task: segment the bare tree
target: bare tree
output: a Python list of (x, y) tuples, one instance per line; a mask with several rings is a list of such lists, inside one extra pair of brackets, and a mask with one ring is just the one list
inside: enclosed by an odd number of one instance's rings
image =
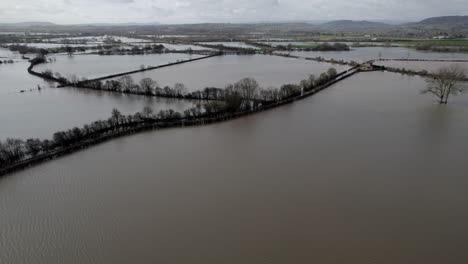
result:
[(143, 108), (142, 115), (146, 118), (150, 118), (152, 117), (154, 112), (152, 108), (148, 106), (147, 106)]
[(237, 91), (244, 101), (244, 107), (246, 107), (246, 109), (250, 109), (251, 105), (251, 101), (256, 98), (259, 89), (259, 85), (255, 79), (251, 78), (245, 78), (241, 80), (234, 84), (234, 89)]
[(180, 83), (176, 83), (174, 86), (175, 94), (178, 96), (185, 96), (188, 92), (188, 90), (185, 85)]
[(70, 56), (72, 56), (74, 52), (74, 48), (70, 46), (66, 46), (65, 49), (66, 53)]
[(134, 86), (135, 85), (134, 81), (132, 77), (128, 75), (126, 75), (121, 77), (117, 80), (121, 83), (122, 91), (123, 92), (130, 92)]
[(432, 76), (427, 79), (428, 87), (421, 92), (424, 94), (430, 93), (431, 94), (438, 98), (440, 104), (447, 104), (448, 100), (451, 95), (456, 95), (464, 91), (466, 87), (461, 83), (466, 77), (464, 70), (461, 66), (457, 65), (451, 65), (451, 66), (444, 68), (439, 69), (431, 74)]
[(157, 82), (150, 78), (144, 78), (140, 81), (140, 85), (142, 89), (145, 94), (150, 95), (154, 94), (154, 92), (157, 86), (158, 86)]

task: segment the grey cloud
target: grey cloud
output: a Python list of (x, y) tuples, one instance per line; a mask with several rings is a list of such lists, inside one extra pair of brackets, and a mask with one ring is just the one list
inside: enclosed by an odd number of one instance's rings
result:
[(2, 14), (0, 22), (13, 22), (37, 20), (59, 23), (122, 22), (149, 22), (158, 21), (164, 23), (232, 22), (275, 21), (295, 20), (342, 19), (395, 19), (416, 20), (432, 16), (468, 14), (468, 7), (465, 0), (448, 0), (444, 1), (434, 0), (356, 0), (352, 1), (344, 0), (226, 0), (87, 0), (0, 0), (0, 7)]

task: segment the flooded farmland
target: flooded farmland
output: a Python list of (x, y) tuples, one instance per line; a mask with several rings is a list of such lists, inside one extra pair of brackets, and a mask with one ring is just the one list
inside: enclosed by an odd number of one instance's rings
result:
[(51, 63), (43, 64), (36, 66), (35, 70), (39, 72), (47, 70), (51, 70), (53, 73), (58, 72), (63, 76), (68, 77), (72, 75), (75, 75), (79, 77), (95, 78), (117, 73), (131, 71), (140, 69), (142, 66), (146, 67), (157, 66), (200, 57), (199, 55), (193, 55), (173, 53), (166, 53), (164, 54), (138, 55), (110, 55), (106, 56), (94, 55), (72, 56), (63, 55), (61, 56), (55, 56), (56, 61)]
[(243, 78), (250, 77), (255, 78), (261, 86), (267, 88), (271, 86), (278, 87), (284, 84), (294, 83), (298, 83), (303, 79), (307, 79), (311, 73), (317, 76), (326, 71), (331, 67), (335, 67), (339, 71), (347, 70), (348, 66), (335, 65), (324, 63), (273, 56), (259, 55), (229, 56), (221, 56), (186, 64), (178, 65), (173, 67), (138, 73), (130, 75), (137, 81), (147, 77), (154, 79), (162, 86), (168, 85), (172, 86), (176, 83), (184, 83), (190, 91), (200, 90), (206, 87), (218, 87), (223, 88), (228, 84), (236, 82)]
[(326, 59), (333, 59), (349, 61), (353, 60), (357, 62), (362, 62), (374, 59), (416, 59), (439, 60), (468, 60), (468, 53), (441, 53), (420, 51), (403, 47), (364, 47), (362, 48), (352, 48), (351, 51), (302, 51), (280, 52), (297, 56), (308, 57), (322, 57)]
[(150, 132), (115, 140), (6, 177), (0, 186), (1, 263), (143, 263), (220, 263), (259, 262), (282, 263), (294, 260), (311, 263), (408, 263), (452, 263), (468, 258), (466, 249), (468, 212), (466, 167), (468, 95), (457, 97), (450, 105), (440, 106), (431, 98), (418, 94), (425, 86), (424, 79), (377, 72), (359, 74), (336, 85), (313, 97), (263, 113), (215, 125)]

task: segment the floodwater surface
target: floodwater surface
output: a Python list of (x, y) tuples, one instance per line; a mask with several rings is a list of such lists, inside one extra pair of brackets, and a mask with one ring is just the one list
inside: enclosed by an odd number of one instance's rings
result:
[(55, 56), (56, 61), (51, 63), (37, 65), (34, 69), (35, 71), (40, 72), (47, 70), (50, 70), (54, 73), (58, 72), (63, 76), (68, 77), (75, 75), (78, 77), (95, 78), (130, 71), (139, 70), (143, 65), (144, 67), (157, 66), (172, 63), (182, 60), (186, 60), (201, 57), (198, 55), (192, 55), (176, 53), (166, 53), (164, 54), (136, 55), (111, 55), (107, 56), (93, 55)]
[(111, 115), (112, 109), (116, 108), (124, 114), (129, 115), (141, 111), (146, 106), (153, 108), (157, 112), (161, 110), (172, 109), (176, 111), (182, 112), (187, 109), (194, 106), (194, 102), (187, 100), (180, 100), (124, 94), (84, 89), (70, 88), (44, 88), (40, 91), (35, 90), (22, 93), (14, 93), (0, 96), (0, 119), (5, 125), (0, 126), (0, 140), (8, 138), (32, 138), (51, 139), (54, 132), (70, 129), (74, 127), (80, 127), (98, 120), (108, 119)]
[(267, 88), (272, 86), (278, 87), (284, 84), (292, 83), (297, 84), (302, 80), (308, 78), (311, 73), (317, 76), (326, 71), (331, 67), (335, 67), (338, 71), (342, 71), (350, 67), (345, 66), (298, 59), (278, 57), (279, 56), (251, 55), (246, 55), (244, 56), (220, 56), (198, 61), (166, 68), (159, 69), (152, 71), (142, 72), (130, 75), (137, 81), (149, 77), (157, 81), (159, 85), (163, 86), (167, 85), (172, 86), (176, 83), (180, 83), (185, 84), (190, 91), (198, 90), (208, 87), (214, 87), (223, 88), (228, 84), (234, 83), (244, 78), (249, 77), (255, 78), (263, 88)]
[(89, 123), (110, 117), (112, 109), (116, 108), (125, 114), (133, 114), (141, 110), (148, 105), (157, 111), (171, 108), (178, 111), (182, 111), (193, 106), (192, 101), (182, 100), (174, 100), (133, 95), (125, 95), (114, 93), (82, 89), (64, 88), (52, 88), (56, 84), (46, 82), (39, 78), (28, 74), (27, 69), (29, 63), (23, 60), (19, 60), (13, 64), (0, 64), (0, 119), (3, 123), (0, 127), (0, 141), (9, 137), (18, 138), (51, 138), (53, 133)]
[(315, 58), (316, 57), (322, 57), (328, 59), (333, 59), (349, 61), (353, 60), (357, 62), (362, 62), (370, 60), (382, 58), (383, 59), (426, 59), (431, 60), (468, 60), (468, 54), (464, 53), (443, 53), (419, 51), (403, 47), (364, 47), (362, 48), (352, 48), (351, 51), (327, 51), (323, 52), (317, 51), (304, 51), (282, 52), (283, 53), (288, 53), (292, 55)]
[(378, 65), (382, 65), (388, 67), (399, 68), (403, 68), (416, 71), (420, 71), (425, 70), (429, 72), (435, 71), (439, 69), (449, 67), (453, 65), (457, 65), (463, 69), (468, 73), (468, 62), (449, 62), (443, 61), (445, 62), (437, 61), (379, 61), (374, 64)]
[(310, 98), (266, 112), (215, 125), (149, 132), (119, 139), (10, 175), (0, 181), (0, 263), (75, 264), (89, 263), (112, 264), (141, 263), (316, 263), (379, 264), (413, 263), (435, 264), (468, 262), (468, 196), (467, 159), (468, 99), (466, 95), (455, 98), (449, 105), (438, 106), (431, 97), (419, 95), (425, 84), (424, 79), (376, 72), (356, 75)]

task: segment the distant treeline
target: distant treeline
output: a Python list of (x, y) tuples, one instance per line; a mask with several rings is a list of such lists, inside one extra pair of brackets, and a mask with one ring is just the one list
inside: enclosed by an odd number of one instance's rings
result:
[(9, 45), (7, 46), (2, 46), (6, 48), (7, 48), (11, 51), (15, 52), (19, 52), (21, 54), (28, 54), (26, 53), (33, 54), (37, 54), (46, 55), (50, 52), (47, 49), (32, 47), (25, 45)]
[(141, 47), (135, 46), (128, 48), (112, 45), (81, 46), (76, 46), (74, 47), (65, 45), (60, 47), (48, 48), (39, 48), (31, 46), (14, 44), (12, 45), (7, 45), (3, 46), (11, 51), (18, 52), (21, 54), (39, 54), (44, 56), (50, 53), (66, 53), (70, 55), (77, 52), (84, 52), (88, 50), (96, 51), (100, 55), (122, 55), (126, 54), (131, 55), (143, 54), (156, 53), (164, 53), (166, 50), (164, 45), (160, 44), (146, 45)]
[(246, 55), (250, 55), (255, 54), (259, 51), (256, 49), (252, 48), (232, 47), (227, 46), (220, 44), (212, 45), (214, 44), (196, 44), (199, 46), (207, 48), (219, 50), (222, 53), (235, 53), (239, 55), (245, 54)]
[(251, 78), (246, 78), (236, 83), (228, 85), (224, 88), (211, 87), (207, 87), (202, 90), (190, 92), (184, 84), (176, 83), (173, 87), (167, 86), (161, 87), (156, 81), (151, 78), (145, 78), (136, 83), (131, 76), (127, 75), (114, 80), (100, 81), (93, 81), (79, 80), (76, 78), (69, 80), (65, 78), (58, 73), (54, 76), (51, 71), (42, 72), (42, 74), (50, 77), (59, 79), (62, 84), (74, 87), (131, 94), (184, 99), (209, 100), (213, 100), (226, 101), (237, 95), (241, 96), (241, 100), (250, 101), (257, 103), (282, 100), (288, 97), (297, 95), (306, 90), (312, 89), (325, 83), (336, 76), (337, 72), (335, 68), (330, 68), (326, 73), (322, 73), (320, 76), (310, 75), (308, 79), (301, 81), (300, 85), (290, 84), (283, 85), (279, 88), (271, 88), (265, 89), (260, 87), (256, 80)]
[(299, 59), (312, 60), (312, 61), (323, 62), (334, 64), (345, 65), (354, 67), (360, 64), (355, 61), (351, 61), (339, 60), (331, 58), (332, 59), (327, 59), (323, 57), (320, 56), (316, 57), (305, 57), (297, 56), (289, 54), (279, 53), (273, 53), (272, 55), (283, 57)]
[(291, 44), (284, 46), (286, 45), (278, 45), (275, 49), (286, 51), (294, 50), (309, 51), (348, 51), (351, 49), (350, 48), (347, 44), (343, 43), (336, 43), (332, 44), (328, 43), (321, 43), (319, 44), (308, 47), (308, 46), (293, 45)]
[(10, 59), (8, 60), (2, 60), (4, 61), (0, 60), (0, 64), (10, 64), (14, 63), (14, 61)]
[(443, 52), (468, 52), (468, 47), (466, 46), (450, 46), (440, 45), (436, 45), (429, 43), (421, 43), (416, 45), (416, 49), (419, 50), (424, 51)]
[(98, 52), (99, 55), (130, 55), (151, 54), (149, 53), (155, 54), (164, 53), (166, 49), (164, 45), (160, 44), (155, 44), (151, 45), (147, 44), (147, 45), (141, 47), (137, 46), (134, 46), (130, 48), (120, 47), (116, 47), (108, 49), (100, 49)]
[(123, 126), (140, 122), (149, 117), (164, 120), (169, 120), (181, 118), (181, 114), (172, 110), (161, 111), (157, 115), (153, 115), (151, 108), (146, 108), (134, 115), (124, 116), (118, 110), (114, 109), (110, 118), (106, 120), (100, 120), (86, 125), (81, 128), (76, 127), (66, 131), (61, 131), (54, 133), (52, 139), (41, 140), (32, 138), (26, 140), (9, 138), (4, 141), (0, 141), (0, 167), (7, 166), (25, 158), (29, 158), (80, 142), (94, 135), (104, 133), (117, 128)]

